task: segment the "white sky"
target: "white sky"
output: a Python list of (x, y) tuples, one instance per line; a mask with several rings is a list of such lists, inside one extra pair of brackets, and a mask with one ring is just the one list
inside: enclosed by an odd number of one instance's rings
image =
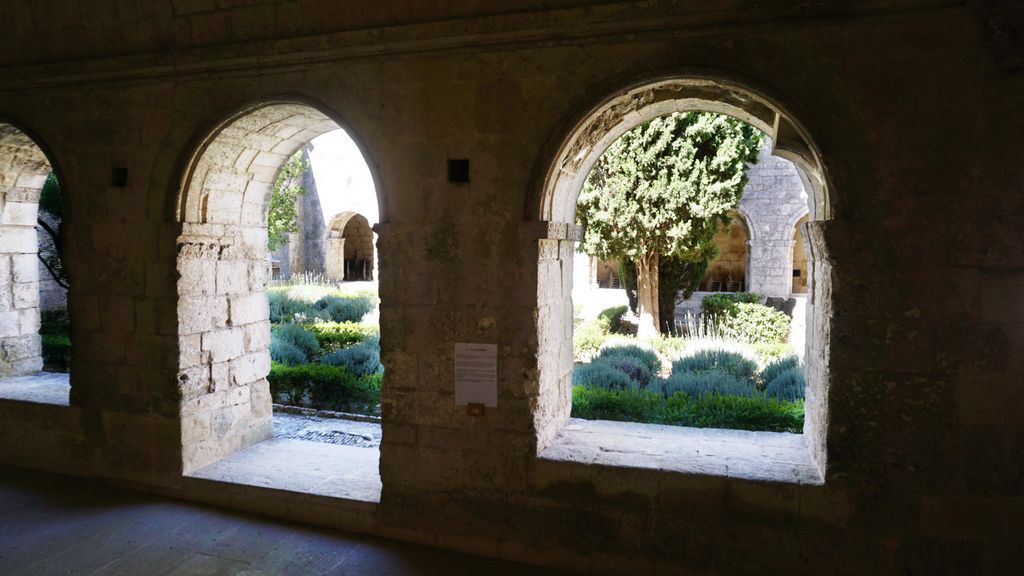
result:
[(344, 130), (339, 129), (322, 135), (312, 140), (313, 149), (310, 153), (310, 161), (320, 200), (325, 224), (329, 225), (332, 218), (341, 212), (354, 211), (365, 216), (371, 225), (379, 222), (379, 214), (373, 181), (368, 167), (357, 146)]

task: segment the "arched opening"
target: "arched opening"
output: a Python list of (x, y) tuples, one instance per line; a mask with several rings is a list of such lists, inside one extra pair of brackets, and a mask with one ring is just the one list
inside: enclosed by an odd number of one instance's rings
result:
[[(379, 347), (376, 334), (356, 323), (376, 306), (376, 296), (345, 294), (319, 276), (273, 287), (268, 301), (273, 234), (281, 241), (325, 237), (322, 213), (317, 229), (303, 230), (311, 222), (300, 218), (303, 209), (322, 210), (319, 197), (303, 202), (317, 188), (308, 157), (319, 136), (343, 130), (337, 121), (309, 105), (294, 103), (270, 103), (247, 110), (217, 129), (197, 154), (183, 182), (179, 207), (178, 272), (179, 386), (181, 397), (183, 472), (193, 478), (256, 484), (373, 502), (379, 499), (379, 432), (348, 433), (339, 425), (324, 424), (315, 434), (273, 409), (274, 402), (331, 409), (340, 404), (372, 405), (374, 382), (379, 405)], [(366, 375), (346, 370), (354, 361), (372, 365)], [(239, 471), (259, 468), (259, 480)], [(302, 246), (306, 253), (315, 249), (316, 244)], [(351, 442), (369, 435), (373, 441)]]
[(809, 219), (805, 216), (801, 217), (793, 228), (793, 253), (792, 292), (795, 294), (807, 294), (809, 287), (808, 264), (807, 250), (804, 243), (804, 237), (802, 231), (802, 227)]
[[(647, 83), (618, 92), (585, 115), (562, 142), (553, 162), (549, 165), (536, 217), (546, 224), (546, 235), (540, 240), (538, 270), (538, 408), (533, 412), (539, 450), (562, 445), (551, 443), (560, 432), (559, 443), (575, 436), (564, 428), (571, 411), (573, 374), (573, 323), (563, 320), (572, 314), (572, 256), (575, 243), (582, 237), (576, 222), (576, 204), (587, 177), (605, 150), (628, 131), (651, 120), (677, 112), (715, 112), (746, 122), (767, 136), (771, 154), (792, 162), (806, 199), (810, 234), (819, 234), (814, 222), (829, 218), (826, 178), (815, 147), (799, 124), (777, 104), (741, 86), (712, 79), (684, 79), (672, 78)], [(783, 463), (767, 462), (771, 474), (809, 482), (820, 481), (825, 461), (825, 424), (827, 416), (827, 350), (823, 341), (807, 341), (805, 373), (807, 381), (803, 434), (788, 435), (786, 441), (807, 454), (807, 462), (793, 468)], [(812, 285), (819, 297), (827, 297), (830, 272), (821, 241), (812, 243), (820, 253), (807, 254), (814, 276)], [(827, 334), (829, 322), (826, 302), (816, 302), (812, 295), (808, 312), (808, 333)], [(733, 434), (739, 443), (756, 444), (755, 435)], [(783, 270), (785, 293), (789, 293), (787, 272)], [(760, 232), (749, 231), (748, 235), (759, 240)], [(724, 473), (747, 474), (743, 470)], [(790, 238), (782, 239), (788, 249)]]
[(718, 223), (718, 232), (715, 238), (715, 245), (718, 251), (718, 255), (708, 266), (703, 285), (706, 291), (721, 291), (740, 292), (745, 290), (747, 273), (749, 233), (745, 218), (737, 211), (733, 211), (729, 214), (732, 220), (729, 224)]
[(70, 324), (67, 312), (67, 280), (61, 256), (59, 229), (61, 224), (64, 203), (59, 182), (52, 163), (40, 146), (27, 134), (11, 124), (0, 122), (0, 398), (65, 405), (69, 404)]
[(325, 269), (328, 276), (339, 281), (373, 281), (376, 267), (374, 251), (374, 236), (371, 225), (366, 216), (353, 212), (345, 212), (334, 217), (327, 229), (328, 236)]

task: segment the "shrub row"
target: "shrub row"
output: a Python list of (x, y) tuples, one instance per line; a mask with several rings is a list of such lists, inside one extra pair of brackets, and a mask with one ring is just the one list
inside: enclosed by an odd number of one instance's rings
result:
[(308, 402), (317, 408), (367, 413), (376, 410), (380, 402), (380, 374), (358, 376), (351, 373), (343, 367), (324, 364), (309, 364), (290, 366), (274, 362), (268, 378), (273, 396), (277, 400), (296, 405), (301, 405)]
[(680, 392), (694, 400), (706, 394), (715, 394), (751, 398), (758, 396), (788, 401), (803, 400), (805, 381), (802, 368), (795, 355), (775, 359), (758, 372), (757, 363), (738, 352), (712, 349), (698, 351), (673, 362), (671, 375), (666, 378), (656, 378), (651, 366), (657, 366), (657, 356), (651, 351), (638, 346), (622, 345), (604, 348), (592, 362), (574, 367), (573, 384), (596, 389), (615, 390), (641, 390), (662, 395), (666, 399)]
[(378, 336), (371, 336), (359, 343), (345, 348), (340, 348), (321, 357), (320, 362), (329, 365), (343, 367), (350, 373), (359, 376), (382, 374), (384, 369), (380, 359), (380, 345)]
[(270, 319), (272, 323), (293, 322), (297, 323), (316, 322), (357, 322), (376, 307), (377, 302), (375, 297), (364, 294), (347, 294), (339, 292), (322, 296), (312, 301), (297, 297), (294, 289), (272, 289), (268, 291), (268, 300), (270, 311)]
[(375, 348), (379, 364), (379, 340), (377, 327), (349, 322), (326, 322), (303, 325), (288, 323), (273, 325), (271, 329), (271, 356), (274, 361), (285, 364), (293, 365), (311, 362), (328, 357), (337, 358), (345, 358), (347, 354), (337, 354), (365, 342), (367, 348)]
[(761, 296), (755, 293), (742, 292), (714, 294), (704, 297), (701, 305), (704, 321), (711, 324), (724, 337), (750, 343), (771, 344), (784, 344), (789, 339), (790, 320), (789, 316), (769, 306), (761, 304)]
[(360, 342), (367, 338), (379, 336), (379, 329), (376, 325), (362, 324), (355, 322), (317, 322), (303, 327), (313, 333), (323, 350), (331, 351)]
[(577, 365), (573, 372), (573, 384), (587, 384), (607, 389), (637, 389), (647, 387), (656, 376), (661, 367), (661, 362), (657, 354), (652, 350), (636, 344), (617, 342), (603, 346), (591, 362)]
[(577, 385), (573, 387), (572, 416), (577, 418), (665, 424), (704, 428), (721, 428), (781, 432), (801, 432), (803, 427), (803, 400), (785, 401), (758, 395), (747, 397), (707, 393), (694, 398), (687, 394), (677, 393), (667, 397), (655, 391), (632, 389), (611, 390)]

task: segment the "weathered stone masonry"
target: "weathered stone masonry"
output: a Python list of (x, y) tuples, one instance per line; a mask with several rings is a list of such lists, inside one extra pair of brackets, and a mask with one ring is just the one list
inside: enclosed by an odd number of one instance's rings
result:
[[(117, 481), (192, 498), (183, 474), (267, 435), (265, 255), (261, 244), (266, 192), (283, 160), (315, 135), (341, 125), (359, 143), (379, 185), (381, 208), (378, 242), (384, 384), (381, 503), (358, 509), (360, 529), (436, 545), (599, 573), (1020, 573), (1019, 538), (1024, 511), (1024, 435), (1020, 375), (1024, 369), (1024, 179), (1021, 175), (1024, 82), (1012, 14), (1017, 4), (993, 0), (960, 2), (730, 4), (547, 1), (455, 6), (392, 0), (357, 7), (331, 2), (143, 2), (118, 10), (67, 3), (9, 3), (4, 12), (11, 33), (0, 37), (0, 115), (35, 138), (65, 183), (73, 353), (70, 407), (0, 400), (0, 461)], [(571, 338), (570, 282), (573, 201), (549, 206), (548, 177), (583, 157), (630, 111), (657, 100), (668, 111), (688, 104), (676, 90), (634, 93), (652, 100), (633, 103), (630, 90), (665, 79), (713, 79), (697, 99), (732, 111), (750, 104), (781, 155), (812, 175), (806, 245), (813, 264), (808, 359), (811, 393), (807, 436), (824, 482), (812, 485), (609, 463), (587, 464), (537, 458), (538, 449), (556, 441), (569, 410), (565, 357)], [(455, 342), (494, 342), (499, 348), (499, 405), (479, 418), (454, 405), (452, 349)], [(272, 498), (225, 498), (219, 503), (286, 517), (309, 518), (308, 501), (281, 493)], [(471, 183), (457, 186), (444, 180), (448, 158), (470, 158)], [(33, 176), (3, 177), (4, 196), (43, 184)], [(15, 233), (2, 232), (2, 254), (25, 257)], [(319, 522), (352, 526), (354, 512), (331, 510)], [(125, 186), (112, 185), (111, 169), (127, 170)], [(580, 144), (561, 164), (559, 151), (568, 140)], [(589, 114), (611, 100), (619, 107), (603, 117)], [(570, 138), (587, 118), (594, 121), (582, 139)]]

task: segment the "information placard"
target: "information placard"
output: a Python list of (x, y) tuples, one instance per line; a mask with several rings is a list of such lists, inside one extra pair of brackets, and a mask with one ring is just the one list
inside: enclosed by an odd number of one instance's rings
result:
[(495, 407), (497, 403), (497, 344), (455, 343), (455, 401), (457, 405), (465, 405), (469, 403), (479, 403), (489, 407)]

